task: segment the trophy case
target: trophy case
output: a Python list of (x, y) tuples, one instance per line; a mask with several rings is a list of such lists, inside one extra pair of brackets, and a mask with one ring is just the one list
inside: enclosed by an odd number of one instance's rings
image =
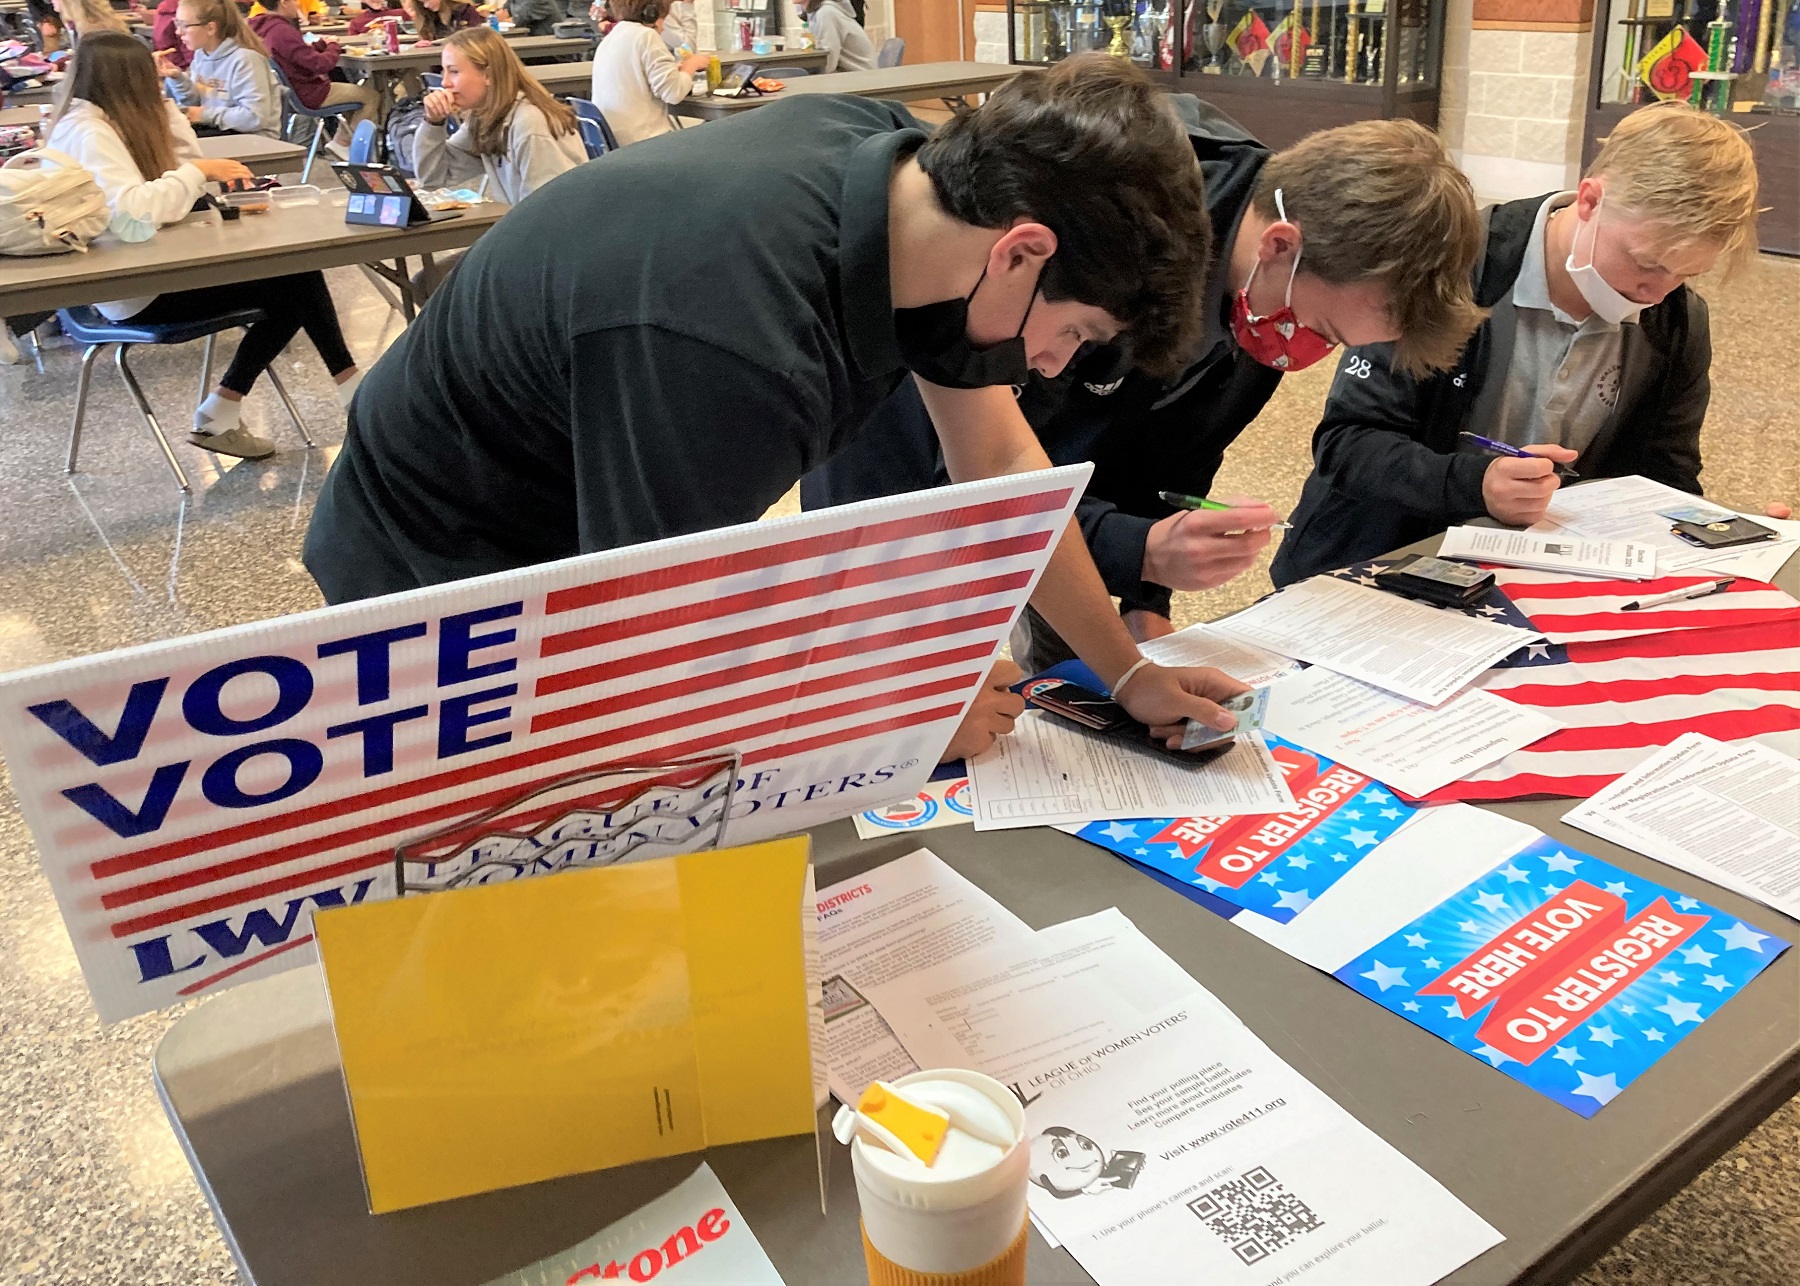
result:
[(1800, 256), (1800, 0), (1597, 0), (1584, 164), (1597, 152), (1601, 141), (1623, 117), (1646, 103), (1677, 98), (1745, 126), (1758, 160), (1763, 213), (1759, 222), (1759, 240), (1764, 251)]
[(1446, 0), (1161, 0), (1008, 0), (1009, 58), (1016, 63), (1044, 66), (1075, 53), (1098, 49), (1128, 58), (1167, 81), (1170, 89), (1197, 94), (1225, 110), (1270, 147), (1283, 147), (1314, 130), (1368, 118), (1407, 117), (1436, 126)]

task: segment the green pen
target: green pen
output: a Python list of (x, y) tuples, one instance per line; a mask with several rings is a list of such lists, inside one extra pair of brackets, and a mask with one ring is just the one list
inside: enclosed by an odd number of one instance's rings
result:
[[(1195, 497), (1169, 491), (1159, 491), (1159, 497), (1165, 502), (1178, 509), (1213, 511), (1229, 511), (1238, 507), (1201, 497)], [(1291, 530), (1291, 524), (1284, 522), (1278, 522), (1265, 529), (1285, 531)]]

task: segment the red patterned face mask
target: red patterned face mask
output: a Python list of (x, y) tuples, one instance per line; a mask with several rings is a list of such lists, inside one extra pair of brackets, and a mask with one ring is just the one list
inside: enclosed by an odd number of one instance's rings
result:
[[(1296, 252), (1283, 307), (1261, 318), (1251, 313), (1247, 292), (1260, 266), (1260, 261), (1232, 302), (1230, 323), (1234, 337), (1240, 348), (1259, 363), (1286, 373), (1310, 366), (1325, 358), (1336, 347), (1333, 343), (1298, 322), (1291, 306), (1292, 288), (1301, 258)], [(1279, 188), (1275, 194), (1277, 211), (1283, 221), (1287, 219)]]

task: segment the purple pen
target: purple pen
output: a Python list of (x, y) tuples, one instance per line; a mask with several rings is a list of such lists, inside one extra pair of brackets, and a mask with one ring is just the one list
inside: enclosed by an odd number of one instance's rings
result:
[[(1458, 436), (1468, 441), (1478, 448), (1500, 455), (1518, 458), (1537, 458), (1531, 453), (1517, 447), (1467, 431), (1461, 431)], [(1565, 465), (1558, 464), (1553, 467), (1559, 475), (1572, 479), (1579, 479), (1579, 473)]]

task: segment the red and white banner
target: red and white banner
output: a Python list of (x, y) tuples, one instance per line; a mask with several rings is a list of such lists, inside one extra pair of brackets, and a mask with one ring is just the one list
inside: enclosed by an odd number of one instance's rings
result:
[(0, 745), (101, 1017), (112, 1021), (311, 960), (312, 909), (395, 895), (397, 866), (409, 869), (408, 887), (442, 887), (482, 865), (482, 880), (772, 837), (918, 793), (1047, 561), (1091, 470), (1084, 465), (898, 497), (664, 541), (44, 667), (0, 678)]

